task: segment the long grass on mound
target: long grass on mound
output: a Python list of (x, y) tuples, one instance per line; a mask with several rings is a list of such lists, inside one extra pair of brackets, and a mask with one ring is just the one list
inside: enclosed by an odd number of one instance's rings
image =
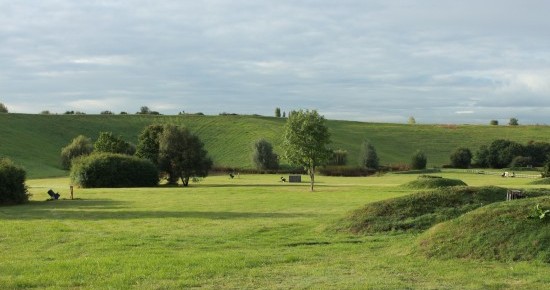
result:
[(440, 222), (448, 220), (487, 204), (504, 200), (506, 195), (506, 189), (498, 187), (449, 187), (415, 193), (405, 196), (371, 203), (352, 212), (337, 225), (337, 229), (358, 233), (368, 233), (411, 230), (424, 230)]
[(418, 238), (418, 250), (429, 257), (448, 258), (467, 258), (504, 261), (531, 260), (537, 260), (550, 263), (550, 216), (544, 219), (528, 217), (533, 215), (534, 208), (537, 204), (544, 209), (550, 209), (550, 196), (496, 203), (477, 209), (458, 218), (435, 226)]
[(537, 185), (550, 185), (550, 178), (541, 178), (543, 179), (538, 179), (531, 182), (528, 184)]
[(428, 175), (420, 175), (417, 179), (407, 183), (402, 186), (413, 189), (429, 189), (442, 187), (461, 186), (467, 186), (467, 184), (461, 180), (457, 179), (451, 179)]

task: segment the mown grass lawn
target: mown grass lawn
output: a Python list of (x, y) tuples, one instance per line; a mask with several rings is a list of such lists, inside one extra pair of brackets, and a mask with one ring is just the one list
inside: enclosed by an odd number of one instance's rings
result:
[[(399, 288), (446, 289), (542, 289), (550, 286), (550, 265), (539, 263), (509, 263), (463, 260), (442, 260), (428, 259), (414, 252), (412, 245), (416, 243), (417, 234), (396, 233), (361, 236), (333, 232), (329, 228), (349, 211), (370, 202), (411, 193), (400, 185), (415, 179), (418, 175), (388, 175), (381, 177), (355, 178), (319, 177), (315, 193), (308, 192), (308, 183), (298, 184), (280, 183), (276, 175), (242, 175), (234, 180), (224, 176), (212, 176), (188, 188), (167, 187), (128, 189), (75, 189), (76, 200), (45, 201), (49, 187), (68, 198), (69, 179), (45, 179), (28, 181), (34, 201), (24, 206), (0, 207), (0, 289), (21, 288), (114, 288), (163, 289), (200, 287), (245, 289), (270, 288), (394, 289)], [(445, 177), (461, 179), (470, 185), (499, 185), (507, 187), (524, 187), (531, 180), (459, 173), (443, 173)]]

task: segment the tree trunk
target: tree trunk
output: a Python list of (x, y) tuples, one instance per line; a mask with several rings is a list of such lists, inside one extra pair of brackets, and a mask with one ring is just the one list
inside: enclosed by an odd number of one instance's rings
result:
[(189, 182), (189, 177), (182, 177), (183, 186), (186, 187), (188, 186)]
[(310, 191), (314, 192), (314, 174), (315, 170), (314, 168), (316, 167), (312, 167), (309, 169), (310, 183), (310, 187), (311, 185)]

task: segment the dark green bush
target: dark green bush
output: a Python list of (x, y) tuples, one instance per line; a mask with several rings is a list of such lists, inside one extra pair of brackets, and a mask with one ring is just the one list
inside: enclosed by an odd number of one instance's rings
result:
[(28, 201), (29, 195), (25, 184), (26, 174), (25, 170), (17, 166), (7, 158), (0, 158), (0, 205), (20, 204)]
[(427, 162), (427, 158), (424, 152), (417, 150), (413, 155), (411, 159), (411, 169), (416, 170), (426, 169)]
[(159, 176), (157, 168), (151, 161), (135, 157), (122, 154), (108, 153), (94, 153), (94, 154), (74, 159), (70, 175), (72, 183), (85, 188), (110, 187), (141, 187), (156, 186), (159, 181)]

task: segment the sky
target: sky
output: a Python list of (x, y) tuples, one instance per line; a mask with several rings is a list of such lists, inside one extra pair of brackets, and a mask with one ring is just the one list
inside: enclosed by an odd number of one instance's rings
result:
[(505, 125), (512, 116), (522, 124), (550, 124), (550, 1), (540, 0), (422, 0), (307, 0), (207, 0), (201, 1), (179, 0), (107, 0), (101, 1), (67, 0), (0, 0), (0, 101), (13, 113), (39, 113), (46, 110), (56, 114), (71, 110), (94, 114), (104, 111), (136, 113), (142, 105), (166, 115), (180, 112), (213, 114), (226, 113), (273, 115), (276, 106), (283, 110), (314, 109), (327, 118), (373, 122), (406, 123), (411, 115), (419, 123), (489, 124), (492, 119)]

